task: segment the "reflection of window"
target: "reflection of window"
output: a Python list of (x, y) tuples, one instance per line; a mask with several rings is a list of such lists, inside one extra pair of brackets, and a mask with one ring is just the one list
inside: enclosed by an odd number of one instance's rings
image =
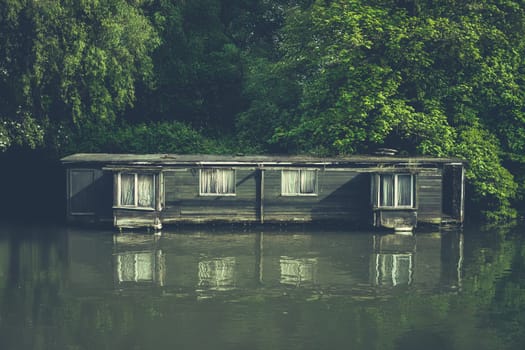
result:
[(119, 192), (118, 197), (118, 205), (126, 207), (154, 208), (155, 199), (155, 175), (151, 174), (127, 173), (120, 173), (118, 180), (119, 183), (118, 188)]
[(281, 191), (282, 195), (315, 195), (317, 192), (317, 170), (306, 170), (302, 169), (300, 170), (283, 170), (281, 177), (282, 178), (281, 185)]
[(410, 174), (381, 174), (377, 176), (378, 196), (378, 202), (380, 207), (414, 207), (414, 177)]
[(412, 254), (405, 253), (403, 254), (377, 254), (375, 261), (376, 264), (375, 269), (376, 272), (375, 281), (377, 285), (390, 285), (394, 286), (401, 285), (410, 285), (412, 282), (412, 272), (413, 258)]
[(198, 269), (199, 287), (206, 289), (223, 291), (233, 289), (235, 284), (235, 257), (225, 257), (210, 260), (200, 261), (198, 265)]
[(117, 265), (119, 282), (146, 282), (153, 281), (154, 271), (154, 254), (150, 252), (143, 252), (139, 253), (125, 253), (117, 255)]
[(229, 169), (200, 169), (200, 195), (235, 195), (235, 170)]
[(316, 278), (317, 264), (317, 258), (312, 258), (296, 259), (284, 256), (280, 258), (281, 279), (280, 282), (282, 284), (298, 286), (306, 284), (310, 284), (315, 283)]

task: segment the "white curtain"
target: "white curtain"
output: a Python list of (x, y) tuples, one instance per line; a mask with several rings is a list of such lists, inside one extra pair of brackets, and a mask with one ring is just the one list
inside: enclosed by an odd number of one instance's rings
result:
[(131, 206), (135, 204), (134, 200), (135, 190), (135, 174), (121, 174), (120, 185), (121, 192), (120, 205), (129, 205)]
[(390, 174), (382, 174), (380, 178), (380, 191), (381, 189), (380, 198), (380, 202), (381, 206), (394, 206), (394, 176)]
[(288, 195), (307, 194), (316, 194), (316, 186), (317, 178), (315, 170), (283, 170), (282, 173), (281, 190), (282, 194)]
[(235, 193), (235, 171), (231, 169), (202, 169), (200, 176), (201, 189), (201, 193), (208, 194), (231, 194)]
[(397, 206), (412, 206), (412, 180), (411, 182), (412, 176), (409, 174), (397, 175), (397, 193), (398, 191), (397, 200)]
[(146, 207), (150, 208), (154, 207), (154, 175), (142, 175), (138, 174), (138, 207)]
[(300, 174), (298, 170), (283, 170), (282, 173), (281, 190), (282, 194), (296, 194), (300, 193)]
[(228, 169), (216, 169), (217, 183), (217, 194), (231, 194), (235, 193), (235, 175), (234, 170)]
[(300, 193), (305, 194), (312, 194), (316, 192), (316, 171), (314, 170), (301, 170), (300, 173), (300, 178), (301, 182), (300, 187)]
[(213, 179), (214, 177), (214, 173), (213, 169), (202, 169), (200, 173), (201, 194), (202, 193), (214, 193), (216, 192)]

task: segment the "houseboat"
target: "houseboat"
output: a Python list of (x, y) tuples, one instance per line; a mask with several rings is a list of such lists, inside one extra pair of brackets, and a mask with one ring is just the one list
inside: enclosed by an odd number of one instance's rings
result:
[(67, 218), (69, 222), (111, 222), (118, 228), (150, 227), (159, 230), (164, 224), (219, 222), (263, 223), (296, 222), (334, 222), (381, 227), (402, 231), (412, 229), (421, 223), (442, 224), (462, 224), (464, 216), (464, 161), (452, 158), (406, 157), (391, 155), (360, 155), (336, 158), (321, 158), (298, 156), (245, 156), (150, 154), (73, 154), (62, 159), (67, 175)]

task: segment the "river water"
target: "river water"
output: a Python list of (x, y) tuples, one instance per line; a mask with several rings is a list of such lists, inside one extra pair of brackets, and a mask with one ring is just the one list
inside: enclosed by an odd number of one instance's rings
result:
[(418, 232), (412, 236), (324, 229), (309, 226), (272, 228), (192, 227), (167, 230), (158, 235), (50, 226), (1, 224), (0, 229), (0, 349), (286, 349), (523, 349), (525, 344), (525, 252), (524, 227), (468, 228), (461, 230)]

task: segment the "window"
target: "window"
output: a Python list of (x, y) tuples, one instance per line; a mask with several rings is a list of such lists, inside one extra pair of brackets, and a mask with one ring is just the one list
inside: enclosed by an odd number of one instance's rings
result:
[(235, 170), (231, 169), (200, 169), (200, 195), (235, 195)]
[(380, 207), (414, 207), (414, 176), (410, 174), (380, 174), (378, 177), (378, 202)]
[(124, 173), (119, 173), (118, 200), (118, 205), (123, 207), (144, 208), (154, 208), (155, 200), (155, 174)]
[(290, 196), (301, 195), (317, 195), (317, 170), (302, 170), (283, 170), (282, 172), (281, 191), (282, 195)]

